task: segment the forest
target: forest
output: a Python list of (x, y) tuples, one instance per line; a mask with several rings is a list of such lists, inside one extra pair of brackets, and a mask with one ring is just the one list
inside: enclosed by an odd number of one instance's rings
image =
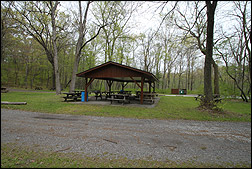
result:
[[(153, 73), (159, 80), (156, 85), (156, 91), (160, 93), (170, 93), (172, 88), (187, 89), (187, 93), (204, 93), (205, 63), (205, 59), (211, 49), (207, 48), (208, 38), (208, 3), (203, 1), (101, 1), (44, 1), (1, 1), (1, 86), (31, 89), (39, 88), (51, 90), (56, 90), (57, 95), (63, 90), (84, 89), (84, 78), (76, 78), (76, 74), (106, 62), (112, 61)], [(212, 42), (212, 56), (208, 61), (213, 92), (225, 96), (240, 97), (247, 102), (251, 99), (251, 1), (220, 1), (215, 3), (213, 14), (214, 24)], [(107, 84), (103, 81), (95, 80), (90, 88), (104, 90)], [(127, 88), (135, 89), (139, 88), (134, 84), (128, 84)], [(144, 17), (150, 20), (139, 26)], [(120, 85), (115, 83), (112, 87), (119, 89)]]

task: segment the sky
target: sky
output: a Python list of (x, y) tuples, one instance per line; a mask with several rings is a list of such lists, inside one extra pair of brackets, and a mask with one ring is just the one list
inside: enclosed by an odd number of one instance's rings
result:
[[(161, 11), (163, 6), (159, 6), (162, 4), (155, 1), (138, 1), (139, 3), (143, 3), (143, 4), (133, 15), (129, 22), (130, 24), (134, 24), (138, 27), (132, 29), (131, 31), (137, 34), (141, 32), (145, 32), (149, 29), (157, 30), (160, 24), (161, 20), (159, 16), (160, 11)], [(233, 5), (232, 1), (219, 1), (217, 4), (216, 12), (215, 17), (215, 24), (217, 28), (219, 24), (220, 25), (224, 25), (224, 29), (227, 31), (231, 30), (232, 25), (236, 22), (232, 20), (231, 17), (223, 17), (228, 13), (234, 12), (232, 10), (232, 5)], [(70, 10), (75, 10), (78, 14), (78, 1), (60, 1), (60, 9), (65, 11), (66, 12), (70, 12)], [(167, 12), (174, 5), (175, 1), (169, 1), (163, 10), (163, 12)], [(82, 1), (82, 7), (84, 11), (86, 4), (87, 1)], [(89, 12), (88, 14), (88, 18), (90, 21), (93, 17), (91, 12)], [(179, 4), (181, 8), (184, 8), (180, 0)], [(251, 6), (249, 10), (251, 14)]]
[[(141, 32), (145, 32), (147, 29), (152, 28), (154, 28), (153, 29), (157, 27), (159, 23), (157, 19), (157, 16), (158, 12), (155, 12), (156, 8), (160, 5), (159, 4), (151, 2), (145, 1), (147, 2), (144, 2), (142, 7), (138, 8), (138, 10), (137, 12), (132, 15), (134, 16), (130, 19), (129, 23), (134, 23), (138, 26), (131, 31), (135, 32), (137, 34)], [(67, 12), (70, 12), (69, 9), (74, 10), (77, 12), (78, 12), (78, 1), (60, 1), (60, 10)], [(82, 1), (82, 6), (84, 12), (84, 10), (86, 5), (86, 1)], [(89, 19), (93, 18), (91, 12), (89, 12), (88, 15), (88, 19)]]

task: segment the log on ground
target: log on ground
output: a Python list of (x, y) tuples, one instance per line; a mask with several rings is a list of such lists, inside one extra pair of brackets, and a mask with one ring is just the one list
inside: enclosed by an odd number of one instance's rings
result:
[(13, 102), (1, 101), (1, 104), (6, 105), (25, 105), (28, 103), (26, 102)]

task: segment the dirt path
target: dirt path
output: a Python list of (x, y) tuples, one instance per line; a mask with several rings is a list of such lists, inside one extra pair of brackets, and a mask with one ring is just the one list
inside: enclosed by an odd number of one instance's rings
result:
[(14, 110), (1, 109), (1, 143), (5, 143), (12, 142), (29, 145), (39, 145), (40, 147), (54, 151), (69, 152), (78, 152), (89, 156), (106, 155), (110, 155), (114, 157), (122, 156), (130, 159), (145, 158), (149, 158), (157, 160), (194, 160), (202, 162), (216, 163), (229, 162), (245, 162), (251, 164), (251, 123), (247, 122), (207, 122), (183, 120), (166, 120), (144, 119), (118, 118), (55, 114), (49, 114), (34, 112), (29, 112)]

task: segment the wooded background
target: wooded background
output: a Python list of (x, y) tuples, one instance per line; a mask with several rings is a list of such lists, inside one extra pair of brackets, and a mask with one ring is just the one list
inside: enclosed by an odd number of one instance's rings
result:
[[(201, 1), (183, 2), (172, 1), (152, 2), (158, 13), (158, 26), (139, 33), (132, 31), (138, 24), (131, 21), (146, 2), (136, 1), (113, 1), (73, 2), (76, 8), (63, 8), (63, 2), (53, 1), (1, 1), (1, 86), (26, 88), (31, 89), (38, 87), (55, 90), (57, 87), (59, 94), (61, 89), (71, 90), (84, 88), (85, 83), (83, 78), (76, 78), (75, 74), (109, 61), (116, 62), (151, 72), (160, 80), (156, 85), (156, 91), (162, 93), (170, 93), (172, 88), (187, 89), (187, 93), (204, 93), (204, 60), (206, 53), (207, 21), (207, 11), (206, 2)], [(215, 22), (213, 44), (212, 76), (214, 91), (226, 96), (241, 96), (244, 101), (251, 99), (251, 1), (224, 1), (218, 3), (215, 15)], [(91, 86), (92, 90), (106, 90), (105, 82), (95, 80)], [(136, 84), (128, 84), (126, 88), (138, 90)], [(114, 83), (112, 88), (119, 89), (121, 84)]]

